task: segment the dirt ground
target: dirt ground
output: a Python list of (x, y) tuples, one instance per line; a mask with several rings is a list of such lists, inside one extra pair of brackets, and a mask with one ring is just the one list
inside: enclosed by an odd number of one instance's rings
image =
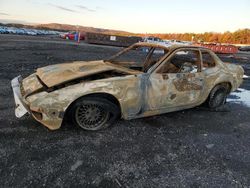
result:
[(71, 186), (92, 187), (207, 187), (250, 187), (250, 106), (237, 96), (241, 91), (249, 92), (250, 88), (250, 64), (250, 54), (246, 53), (238, 54), (236, 58), (221, 56), (224, 60), (242, 64), (246, 72), (246, 77), (240, 91), (236, 92), (229, 97), (229, 102), (218, 111), (211, 111), (203, 107), (146, 118), (129, 121), (120, 120), (111, 127), (105, 130), (97, 132), (87, 132), (70, 125), (65, 125), (62, 129), (51, 132), (28, 116), (18, 120), (14, 114), (14, 102), (10, 84), (11, 79), (19, 75), (26, 76), (34, 72), (37, 67), (76, 60), (95, 60), (109, 57), (121, 49), (113, 47), (89, 45), (82, 43), (78, 46), (73, 42), (56, 39), (52, 37), (36, 37), (0, 35), (0, 183), (1, 187), (67, 187)]

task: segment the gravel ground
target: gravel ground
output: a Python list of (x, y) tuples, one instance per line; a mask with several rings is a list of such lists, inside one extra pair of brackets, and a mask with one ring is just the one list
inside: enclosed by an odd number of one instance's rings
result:
[[(105, 130), (97, 132), (87, 132), (75, 127), (68, 125), (56, 131), (50, 131), (29, 117), (25, 117), (17, 120), (14, 115), (14, 102), (10, 84), (11, 79), (21, 74), (25, 76), (30, 75), (38, 67), (75, 60), (92, 60), (106, 58), (112, 55), (121, 49), (113, 47), (89, 45), (82, 43), (78, 46), (73, 42), (66, 41), (49, 37), (35, 37), (0, 35), (0, 179), (0, 187), (72, 187), (76, 186), (87, 187), (207, 187), (250, 187), (250, 106), (239, 99), (235, 103), (234, 99), (237, 92), (228, 98), (233, 99), (218, 111), (210, 111), (203, 107), (146, 118), (129, 121), (120, 120), (111, 127)], [(250, 76), (250, 53), (240, 53), (236, 58), (221, 56), (223, 60), (243, 64), (247, 76)], [(241, 88), (248, 92), (250, 88), (250, 79), (246, 77)]]

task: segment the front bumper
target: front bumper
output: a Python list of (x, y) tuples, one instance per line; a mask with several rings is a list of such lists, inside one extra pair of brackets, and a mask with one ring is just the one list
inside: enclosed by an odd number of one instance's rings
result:
[(11, 81), (12, 90), (13, 90), (16, 107), (15, 108), (15, 113), (16, 117), (20, 118), (26, 114), (31, 114), (36, 120), (44, 125), (50, 129), (50, 130), (54, 130), (60, 128), (61, 125), (63, 120), (60, 116), (59, 118), (59, 111), (57, 114), (57, 109), (53, 109), (40, 106), (32, 107), (32, 104), (31, 106), (27, 106), (27, 104), (23, 101), (26, 99), (23, 99), (21, 91), (21, 87), (22, 77), (20, 76), (18, 76)]
[(16, 77), (11, 81), (11, 84), (14, 96), (16, 106), (15, 109), (15, 113), (16, 117), (20, 118), (25, 115), (25, 114), (30, 113), (29, 110), (29, 109), (25, 103), (23, 102), (21, 93), (20, 84), (21, 86), (22, 77), (20, 76)]

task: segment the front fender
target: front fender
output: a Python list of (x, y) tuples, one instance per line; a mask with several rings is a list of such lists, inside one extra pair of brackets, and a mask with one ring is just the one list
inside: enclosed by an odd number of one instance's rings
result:
[[(44, 124), (43, 120), (45, 119), (53, 125), (45, 125), (51, 129), (58, 129), (61, 125), (64, 113), (67, 109), (73, 102), (81, 97), (91, 94), (100, 93), (104, 93), (109, 94), (113, 96), (118, 100), (120, 104), (122, 117), (126, 119), (129, 115), (139, 113), (141, 105), (140, 88), (140, 83), (138, 77), (133, 76), (128, 79), (122, 79), (117, 80), (113, 79), (109, 80), (103, 80), (95, 81), (80, 83), (63, 88), (49, 93), (47, 92), (42, 92), (31, 96), (26, 99), (30, 105), (31, 112), (37, 113), (42, 113), (42, 119), (38, 119), (35, 117), (37, 120)], [(54, 125), (52, 120), (58, 121)]]

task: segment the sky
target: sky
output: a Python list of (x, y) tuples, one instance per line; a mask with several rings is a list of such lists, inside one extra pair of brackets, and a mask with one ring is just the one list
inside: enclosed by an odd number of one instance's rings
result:
[(238, 29), (250, 28), (250, 0), (124, 0), (120, 1), (114, 0), (0, 0), (0, 22), (12, 22), (37, 24), (42, 23), (57, 23), (87, 26), (110, 29), (121, 30), (138, 33), (177, 33), (192, 32), (196, 33), (207, 32), (217, 32), (234, 31)]

